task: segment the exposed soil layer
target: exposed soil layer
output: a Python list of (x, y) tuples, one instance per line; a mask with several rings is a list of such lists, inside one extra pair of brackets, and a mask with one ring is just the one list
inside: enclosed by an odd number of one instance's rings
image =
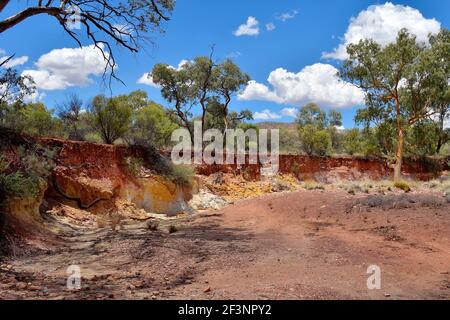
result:
[[(312, 179), (322, 182), (333, 182), (340, 179), (349, 180), (357, 180), (365, 178), (376, 180), (384, 179), (392, 177), (393, 173), (393, 166), (384, 159), (374, 158), (362, 158), (346, 156), (338, 157), (323, 157), (300, 155), (280, 155), (278, 172), (282, 174), (291, 174), (302, 180)], [(402, 175), (406, 178), (416, 179), (425, 181), (438, 177), (442, 171), (448, 171), (450, 162), (449, 159), (411, 159), (405, 158), (402, 167)], [(201, 165), (197, 166), (197, 173), (207, 176), (217, 172), (228, 173), (233, 173), (242, 175), (249, 180), (258, 180), (261, 178), (262, 164), (252, 164), (248, 161), (249, 157), (247, 155), (245, 165), (236, 165), (236, 160), (234, 165)]]
[[(59, 233), (60, 243), (49, 245), (47, 249), (21, 255), (4, 262), (0, 271), (0, 299), (56, 299), (60, 298), (75, 299), (344, 299), (450, 299), (450, 203), (439, 194), (427, 193), (412, 193), (402, 197), (360, 194), (353, 196), (341, 191), (320, 191), (316, 190), (274, 194), (238, 202), (222, 210), (201, 213), (176, 219), (162, 219), (156, 231), (154, 222), (130, 222), (115, 232), (108, 228), (97, 229), (55, 214), (46, 217), (46, 223)], [(71, 265), (80, 265), (82, 278), (82, 289), (78, 291), (66, 290), (67, 268)], [(381, 267), (381, 290), (368, 290), (366, 283), (368, 278), (367, 269), (371, 264)]]

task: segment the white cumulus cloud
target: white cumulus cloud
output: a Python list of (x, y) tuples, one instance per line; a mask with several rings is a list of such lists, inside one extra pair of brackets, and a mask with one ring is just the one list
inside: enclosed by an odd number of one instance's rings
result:
[(282, 109), (281, 113), (283, 116), (292, 117), (296, 117), (298, 112), (298, 109), (296, 108), (285, 108), (283, 109)]
[[(144, 73), (137, 81), (138, 84), (141, 84), (151, 86), (156, 88), (160, 87), (158, 85), (154, 83), (153, 79), (150, 73)], [(180, 62), (177, 67), (169, 65), (168, 67), (175, 70), (179, 70), (185, 65), (193, 62), (192, 60), (188, 60), (184, 59), (180, 61)]]
[(28, 75), (32, 77), (38, 89), (47, 90), (58, 90), (65, 89), (70, 87), (85, 86), (93, 82), (91, 76), (97, 76), (104, 73), (106, 62), (100, 50), (93, 45), (82, 48), (67, 48), (55, 49), (41, 56), (35, 64), (36, 69), (28, 69), (23, 71), (22, 75)]
[[(29, 59), (29, 57), (27, 56), (20, 56), (22, 57), (14, 58), (13, 58), (7, 62), (2, 65), (3, 68), (12, 68), (25, 64)], [(4, 57), (0, 57), (0, 64), (9, 58), (8, 56), (2, 56)], [(1, 55), (1, 51), (0, 53)]]
[(440, 29), (441, 25), (436, 19), (426, 19), (419, 10), (403, 5), (395, 5), (390, 2), (380, 5), (375, 5), (369, 6), (367, 10), (360, 12), (356, 18), (352, 18), (341, 44), (331, 52), (323, 54), (323, 58), (330, 58), (342, 60), (347, 58), (346, 47), (352, 43), (357, 43), (362, 39), (372, 39), (384, 46), (395, 41), (398, 33), (402, 28), (408, 29), (412, 34), (416, 35), (418, 41), (423, 42), (427, 42), (429, 33), (438, 33)]
[(270, 120), (279, 119), (282, 117), (278, 114), (273, 112), (268, 109), (264, 109), (263, 111), (254, 113), (253, 118), (256, 120)]
[(144, 73), (138, 80), (137, 83), (140, 84), (146, 85), (157, 88), (158, 86), (158, 85), (154, 83), (152, 76), (148, 73)]
[(362, 91), (354, 86), (339, 79), (336, 75), (338, 71), (333, 65), (318, 63), (307, 67), (296, 73), (290, 72), (283, 68), (279, 68), (271, 72), (268, 78), (268, 82), (271, 87), (254, 81), (250, 81), (247, 86), (238, 97), (241, 100), (256, 100), (269, 101), (281, 104), (301, 105), (310, 102), (315, 102), (325, 107), (344, 108), (363, 104), (364, 100), (364, 95)]
[(260, 34), (259, 24), (258, 20), (255, 17), (249, 16), (246, 23), (239, 26), (238, 29), (233, 32), (234, 35), (239, 37), (240, 36), (256, 36)]

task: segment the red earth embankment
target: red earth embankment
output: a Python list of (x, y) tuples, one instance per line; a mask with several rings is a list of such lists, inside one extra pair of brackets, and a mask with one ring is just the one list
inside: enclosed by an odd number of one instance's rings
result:
[[(332, 182), (337, 179), (352, 180), (357, 180), (365, 178), (377, 180), (390, 178), (393, 173), (392, 165), (387, 160), (378, 158), (374, 158), (342, 157), (323, 157), (300, 155), (279, 155), (279, 168), (278, 172), (284, 174), (292, 174), (302, 180), (308, 179), (325, 180), (325, 182)], [(428, 180), (438, 177), (442, 171), (449, 171), (448, 160), (418, 159), (405, 159), (402, 168), (403, 175), (407, 178), (422, 180)], [(250, 180), (260, 180), (262, 164), (249, 164), (247, 160), (245, 165), (209, 165), (205, 164), (197, 166), (197, 173), (204, 175), (210, 175), (217, 172), (241, 174)]]
[[(127, 161), (131, 158), (139, 158), (147, 160), (145, 150), (137, 148), (128, 148), (124, 146), (116, 146), (51, 139), (41, 139), (41, 143), (50, 148), (57, 148), (59, 152), (55, 160), (57, 166), (53, 169), (51, 187), (46, 194), (63, 197), (67, 200), (76, 201), (80, 209), (104, 210), (104, 205), (112, 205), (115, 199), (123, 199), (151, 212), (163, 213), (173, 215), (183, 211), (184, 202), (189, 200), (191, 196), (191, 187), (182, 186), (154, 173), (150, 170), (142, 172), (141, 168), (134, 168), (141, 172), (135, 173)], [(154, 164), (147, 162), (150, 168)]]

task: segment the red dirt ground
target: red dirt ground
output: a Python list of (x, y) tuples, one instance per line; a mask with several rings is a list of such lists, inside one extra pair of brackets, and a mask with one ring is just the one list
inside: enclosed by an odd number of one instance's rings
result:
[[(65, 241), (61, 246), (5, 261), (0, 271), (0, 299), (267, 299), (450, 299), (450, 204), (440, 196), (432, 194), (410, 194), (408, 199), (388, 202), (386, 196), (370, 195), (352, 196), (342, 191), (299, 191), (270, 195), (255, 199), (242, 201), (219, 211), (201, 213), (181, 220), (163, 221), (157, 231), (148, 230), (145, 223), (128, 225), (121, 231), (87, 229), (66, 225), (51, 218), (50, 224), (59, 226)], [(74, 264), (81, 266), (82, 289), (74, 292), (66, 290), (66, 268)], [(365, 272), (370, 265), (378, 265), (381, 269), (381, 290), (368, 290), (366, 284), (369, 275)], [(169, 233), (166, 229), (172, 224), (177, 225), (177, 232)]]

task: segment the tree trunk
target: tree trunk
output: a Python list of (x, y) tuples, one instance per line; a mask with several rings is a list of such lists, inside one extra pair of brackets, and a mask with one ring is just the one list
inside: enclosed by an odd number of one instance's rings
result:
[(444, 126), (445, 114), (443, 114), (441, 113), (439, 117), (439, 123), (438, 136), (438, 140), (436, 148), (436, 154), (439, 154), (443, 144), (443, 136)]
[(398, 129), (398, 141), (396, 155), (396, 161), (394, 169), (394, 181), (402, 180), (401, 179), (402, 175), (401, 172), (403, 157), (404, 137), (404, 130), (401, 126)]

